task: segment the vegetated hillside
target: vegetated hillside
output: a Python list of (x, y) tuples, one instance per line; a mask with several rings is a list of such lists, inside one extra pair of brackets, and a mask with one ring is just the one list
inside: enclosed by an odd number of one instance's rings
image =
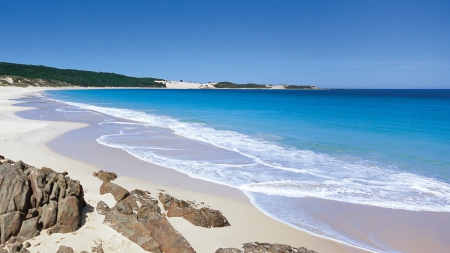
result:
[(318, 89), (320, 88), (316, 86), (304, 85), (284, 85), (284, 88), (287, 89)]
[(256, 84), (252, 83), (244, 84), (238, 84), (230, 82), (219, 82), (215, 84), (214, 83), (215, 88), (231, 88), (235, 89), (240, 88), (245, 88), (249, 89), (262, 88), (264, 89), (271, 88), (266, 85)]
[(164, 79), (148, 78), (138, 78), (112, 73), (86, 71), (67, 69), (61, 69), (43, 66), (19, 64), (0, 62), (0, 85), (37, 86), (71, 86), (94, 87), (166, 87), (165, 84), (156, 81), (161, 81)]

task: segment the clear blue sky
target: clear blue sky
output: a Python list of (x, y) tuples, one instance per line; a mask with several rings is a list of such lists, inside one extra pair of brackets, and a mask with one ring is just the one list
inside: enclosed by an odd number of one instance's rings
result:
[(111, 72), (140, 77), (148, 76), (168, 79), (202, 82), (215, 81), (231, 81), (239, 83), (291, 84), (341, 88), (450, 88), (450, 1), (378, 0), (331, 1), (307, 0), (283, 1), (243, 0), (179, 1), (151, 1), (147, 0), (121, 1), (44, 1), (1, 0), (0, 5), (0, 61), (96, 71)]

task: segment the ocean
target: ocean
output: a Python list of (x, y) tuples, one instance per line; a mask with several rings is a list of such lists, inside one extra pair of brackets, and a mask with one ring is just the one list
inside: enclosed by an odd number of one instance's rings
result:
[(67, 114), (81, 109), (99, 112), (124, 120), (107, 120), (98, 124), (124, 125), (118, 133), (98, 136), (97, 142), (103, 145), (122, 149), (139, 159), (179, 171), (193, 177), (231, 186), (242, 190), (261, 211), (292, 226), (323, 236), (363, 247), (364, 243), (355, 241), (299, 211), (298, 202), (307, 197), (347, 203), (413, 211), (450, 212), (450, 90), (177, 90), (155, 89), (100, 89), (96, 90), (54, 90), (45, 92), (45, 98), (65, 102), (67, 106), (58, 110)]

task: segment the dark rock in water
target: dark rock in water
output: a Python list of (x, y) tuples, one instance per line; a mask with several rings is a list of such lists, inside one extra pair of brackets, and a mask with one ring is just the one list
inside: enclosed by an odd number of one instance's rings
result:
[(7, 213), (17, 211), (25, 212), (28, 208), (29, 199), (31, 194), (31, 190), (26, 176), (25, 175), (22, 170), (19, 170), (13, 166), (8, 164), (0, 165), (0, 216)]
[(135, 214), (124, 214), (120, 212), (115, 208), (114, 208), (105, 215), (105, 222), (111, 227), (126, 237), (137, 244), (145, 250), (152, 252), (161, 252), (158, 242), (155, 241), (150, 234), (143, 224), (138, 221)]
[(51, 227), (55, 225), (57, 221), (58, 208), (58, 204), (55, 200), (51, 200), (50, 199), (49, 204), (45, 204), (42, 208), (42, 213), (39, 221), (42, 225), (43, 229), (46, 229)]
[(93, 176), (96, 177), (105, 182), (109, 182), (115, 180), (117, 178), (117, 174), (115, 173), (108, 172), (101, 170), (99, 172), (95, 172), (94, 171)]
[(223, 227), (230, 226), (228, 220), (224, 217), (220, 211), (204, 207), (200, 209), (196, 209), (189, 203), (185, 201), (176, 199), (168, 194), (164, 194), (160, 193), (159, 198), (167, 212), (167, 217), (182, 217), (184, 218), (194, 225), (208, 228), (211, 227)]
[(97, 204), (97, 205), (96, 209), (99, 214), (104, 215), (111, 210), (108, 205), (104, 202), (103, 201), (99, 201)]
[(38, 223), (39, 217), (36, 217), (23, 221), (18, 237), (20, 237), (26, 240), (33, 238), (38, 230)]
[(100, 194), (102, 194), (111, 193), (114, 197), (116, 201), (119, 201), (131, 194), (125, 189), (113, 183), (109, 182), (103, 182), (100, 188)]
[(26, 215), (24, 213), (17, 211), (13, 211), (15, 212), (11, 212), (1, 215), (0, 218), (0, 231), (1, 244), (4, 244), (11, 236), (15, 236), (19, 233), (22, 222), (25, 218)]
[(80, 210), (81, 212), (80, 201), (74, 196), (67, 196), (67, 197), (59, 201), (58, 205), (57, 224), (51, 228), (51, 233), (64, 233), (73, 232), (77, 230), (79, 226), (81, 219)]
[(73, 249), (70, 247), (68, 247), (61, 245), (56, 253), (74, 253)]
[(233, 248), (220, 248), (216, 250), (215, 253), (243, 253), (245, 252), (239, 249)]

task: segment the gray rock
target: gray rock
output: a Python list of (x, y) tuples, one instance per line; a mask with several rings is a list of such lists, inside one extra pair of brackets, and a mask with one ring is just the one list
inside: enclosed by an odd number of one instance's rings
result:
[(58, 208), (58, 204), (55, 200), (51, 200), (50, 199), (49, 204), (45, 204), (42, 208), (42, 213), (40, 218), (39, 221), (42, 225), (43, 229), (46, 229), (51, 227), (55, 225), (57, 221)]
[(0, 215), (16, 211), (26, 212), (28, 208), (29, 198), (31, 194), (31, 190), (27, 178), (23, 172), (8, 164), (0, 165)]
[(61, 245), (56, 253), (74, 253), (73, 249), (70, 247), (65, 246)]
[(22, 221), (24, 220), (26, 215), (23, 213), (18, 211), (14, 211), (0, 216), (0, 232), (1, 230), (0, 238), (1, 243), (4, 244), (11, 236), (15, 236), (19, 233)]
[(105, 216), (104, 222), (117, 231), (138, 245), (145, 250), (150, 252), (161, 253), (158, 242), (155, 241), (150, 234), (143, 224), (138, 221), (135, 214), (124, 214), (119, 212), (116, 208), (112, 208)]
[(60, 199), (58, 205), (57, 224), (50, 228), (52, 233), (64, 233), (73, 232), (77, 230), (79, 226), (81, 220), (80, 209), (81, 211), (80, 202), (75, 196), (69, 196), (63, 199)]
[(97, 204), (97, 205), (96, 209), (99, 214), (104, 215), (111, 210), (108, 205), (104, 202), (103, 201), (99, 201)]
[(100, 188), (100, 194), (102, 195), (107, 193), (111, 193), (114, 197), (116, 201), (120, 201), (122, 200), (130, 194), (127, 190), (113, 183), (109, 182), (103, 182)]
[(23, 221), (18, 237), (20, 237), (26, 240), (33, 238), (35, 234), (38, 230), (38, 221), (39, 217), (36, 217)]
[(99, 172), (95, 172), (94, 171), (93, 176), (96, 177), (105, 182), (109, 182), (115, 180), (117, 178), (117, 174), (115, 173), (108, 172), (101, 170)]

